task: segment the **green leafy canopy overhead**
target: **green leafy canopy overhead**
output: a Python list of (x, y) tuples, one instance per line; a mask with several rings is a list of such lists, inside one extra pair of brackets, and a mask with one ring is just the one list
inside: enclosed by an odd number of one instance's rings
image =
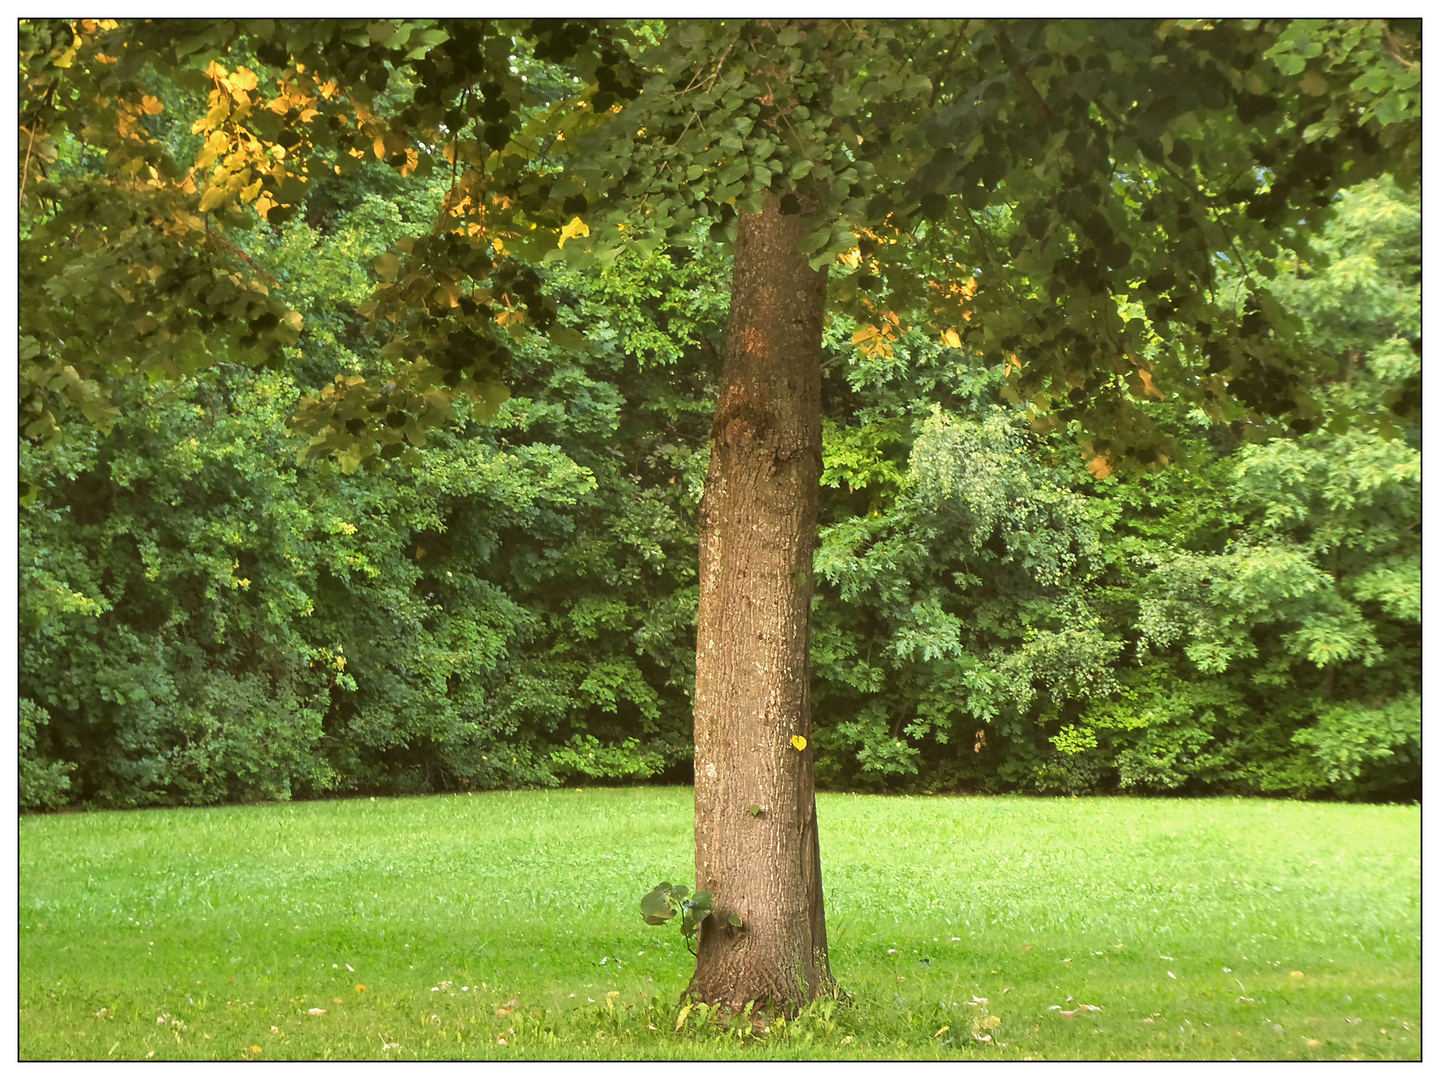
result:
[(830, 266), (830, 311), (854, 317), (859, 347), (881, 355), (912, 325), (1007, 372), (1009, 394), (1042, 430), (1074, 422), (1094, 474), (1175, 454), (1136, 402), (1181, 396), (1222, 421), (1277, 419), (1304, 431), (1321, 417), (1307, 387), (1310, 362), (1270, 284), (1287, 250), (1303, 254), (1341, 189), (1388, 170), (1405, 187), (1420, 179), (1419, 23), (1376, 20), (713, 20), (633, 23), (580, 20), (261, 20), (27, 21), (21, 24), (21, 413), (27, 438), (54, 439), (71, 408), (101, 427), (112, 420), (107, 388), (130, 370), (172, 379), (226, 358), (278, 364), (304, 331), (277, 285), (239, 242), (244, 230), (296, 214), (316, 178), (379, 160), (400, 174), (446, 179), (433, 227), (374, 260), (375, 290), (363, 312), (386, 338), (383, 370), (345, 377), (301, 404), (293, 425), (351, 469), (368, 456), (420, 445), (461, 393), (487, 412), (499, 407), (514, 340), (540, 331), (558, 348), (584, 348), (584, 330), (561, 319), (538, 266), (604, 266), (622, 252), (731, 240), (736, 216), (769, 200), (805, 219), (802, 247), (816, 266)]

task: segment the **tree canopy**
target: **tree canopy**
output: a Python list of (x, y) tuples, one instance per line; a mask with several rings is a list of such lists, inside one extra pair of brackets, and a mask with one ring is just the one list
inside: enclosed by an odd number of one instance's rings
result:
[[(1403, 186), (1419, 178), (1419, 27), (1376, 20), (827, 21), (819, 34), (796, 22), (599, 23), (580, 21), (83, 21), (22, 24), (22, 197), (31, 214), (21, 246), (21, 288), (48, 301), (21, 307), (21, 410), (28, 436), (52, 437), (68, 408), (103, 426), (113, 419), (105, 388), (131, 369), (173, 377), (231, 357), (274, 364), (300, 333), (301, 315), (237, 240), (260, 221), (282, 225), (321, 178), (378, 158), (400, 174), (449, 178), (432, 226), (374, 261), (379, 282), (364, 314), (389, 328), (392, 372), (347, 378), (301, 408), (296, 427), (352, 467), (367, 455), (419, 444), (460, 392), (489, 409), (500, 400), (515, 326), (546, 332), (555, 347), (584, 347), (543, 291), (536, 268), (561, 259), (580, 269), (636, 253), (732, 236), (735, 217), (771, 189), (804, 220), (805, 251), (831, 270), (830, 311), (852, 315), (864, 351), (882, 355), (910, 325), (1011, 368), (1009, 393), (1043, 426), (1080, 422), (1092, 470), (1174, 455), (1132, 402), (1178, 393), (1224, 421), (1279, 419), (1303, 431), (1318, 419), (1293, 327), (1269, 287), (1284, 250), (1307, 255), (1307, 239), (1332, 211), (1335, 191), (1389, 169)], [(157, 93), (161, 71), (185, 94), (168, 112)], [(62, 142), (80, 149), (75, 168), (56, 160)]]

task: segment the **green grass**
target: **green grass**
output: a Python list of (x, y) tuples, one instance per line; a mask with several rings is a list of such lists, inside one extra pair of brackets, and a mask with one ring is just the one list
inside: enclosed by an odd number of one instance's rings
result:
[(833, 969), (854, 1003), (825, 1002), (766, 1034), (706, 1022), (696, 1009), (674, 1030), (691, 963), (676, 928), (644, 925), (637, 900), (661, 879), (690, 882), (694, 865), (688, 788), (547, 791), (22, 818), (19, 829), (19, 1027), (21, 1059), (801, 1058), (1272, 1059), (1420, 1057), (1420, 808), (1237, 800), (821, 797), (819, 807)]

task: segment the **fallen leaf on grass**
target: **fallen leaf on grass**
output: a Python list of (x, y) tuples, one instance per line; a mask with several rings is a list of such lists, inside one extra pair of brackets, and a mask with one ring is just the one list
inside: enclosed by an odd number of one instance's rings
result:
[(1300, 971), (1290, 971), (1290, 977), (1292, 978), (1299, 979), (1304, 977), (1304, 973)]
[(308, 1010), (309, 1015), (316, 1016), (324, 1015), (327, 1010), (316, 1007)]
[(255, 1054), (259, 1054), (263, 1053), (263, 1048), (258, 1045), (253, 1045), (247, 1049), (248, 1051)]
[[(1049, 1007), (1049, 1011), (1058, 1011), (1060, 1015), (1068, 1019), (1072, 1019), (1078, 1012), (1089, 1011), (1102, 1011), (1101, 1007), (1080, 1003), (1074, 1009), (1068, 1010), (1064, 1010), (1062, 1006), (1058, 1005)], [(1146, 1018), (1140, 1022), (1153, 1022), (1153, 1020)]]
[(355, 989), (358, 992), (363, 992), (367, 990), (367, 987), (363, 984), (356, 984)]
[(932, 1038), (938, 1038), (942, 1035), (950, 1030), (949, 1026), (946, 1025), (937, 1030), (937, 1031)]
[(1322, 1045), (1322, 1041), (1315, 1039), (1307, 1039), (1306, 1042), (1307, 1046), (1318, 1046)]

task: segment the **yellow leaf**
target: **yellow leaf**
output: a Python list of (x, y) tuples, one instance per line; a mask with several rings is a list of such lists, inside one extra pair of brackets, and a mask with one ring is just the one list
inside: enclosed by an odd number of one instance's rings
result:
[(798, 751), (803, 751), (807, 745), (807, 741), (803, 736), (795, 735), (790, 740), (793, 747)]
[(692, 1007), (692, 1003), (688, 1002), (680, 1009), (675, 1026), (675, 1030), (679, 1031), (687, 1019)]
[(950, 348), (961, 348), (961, 337), (955, 329), (951, 328), (944, 331), (941, 336), (944, 344)]
[(1088, 472), (1096, 478), (1102, 480), (1110, 476), (1112, 471), (1107, 458), (1103, 455), (1097, 455), (1088, 461), (1086, 467)]
[(1296, 979), (1303, 978), (1304, 976), (1303, 972), (1299, 971), (1290, 971), (1290, 977)]
[(239, 67), (229, 80), (233, 89), (247, 91), (256, 89), (258, 85), (258, 77), (254, 72), (244, 67)]
[(222, 204), (227, 193), (227, 189), (223, 186), (211, 184), (202, 197), (199, 207), (200, 212), (205, 213)]
[(1163, 400), (1165, 396), (1163, 392), (1154, 384), (1153, 377), (1149, 371), (1142, 369), (1138, 369), (1137, 374), (1142, 384), (1145, 394), (1158, 400)]
[(588, 237), (590, 233), (589, 227), (577, 216), (561, 230), (558, 246), (563, 248), (565, 241), (578, 236)]
[(248, 203), (256, 199), (261, 189), (262, 183), (262, 179), (256, 179), (253, 183), (243, 188), (240, 192), (240, 197), (243, 203)]
[(142, 96), (142, 109), (148, 115), (157, 115), (164, 111), (164, 105), (156, 98), (149, 95)]

